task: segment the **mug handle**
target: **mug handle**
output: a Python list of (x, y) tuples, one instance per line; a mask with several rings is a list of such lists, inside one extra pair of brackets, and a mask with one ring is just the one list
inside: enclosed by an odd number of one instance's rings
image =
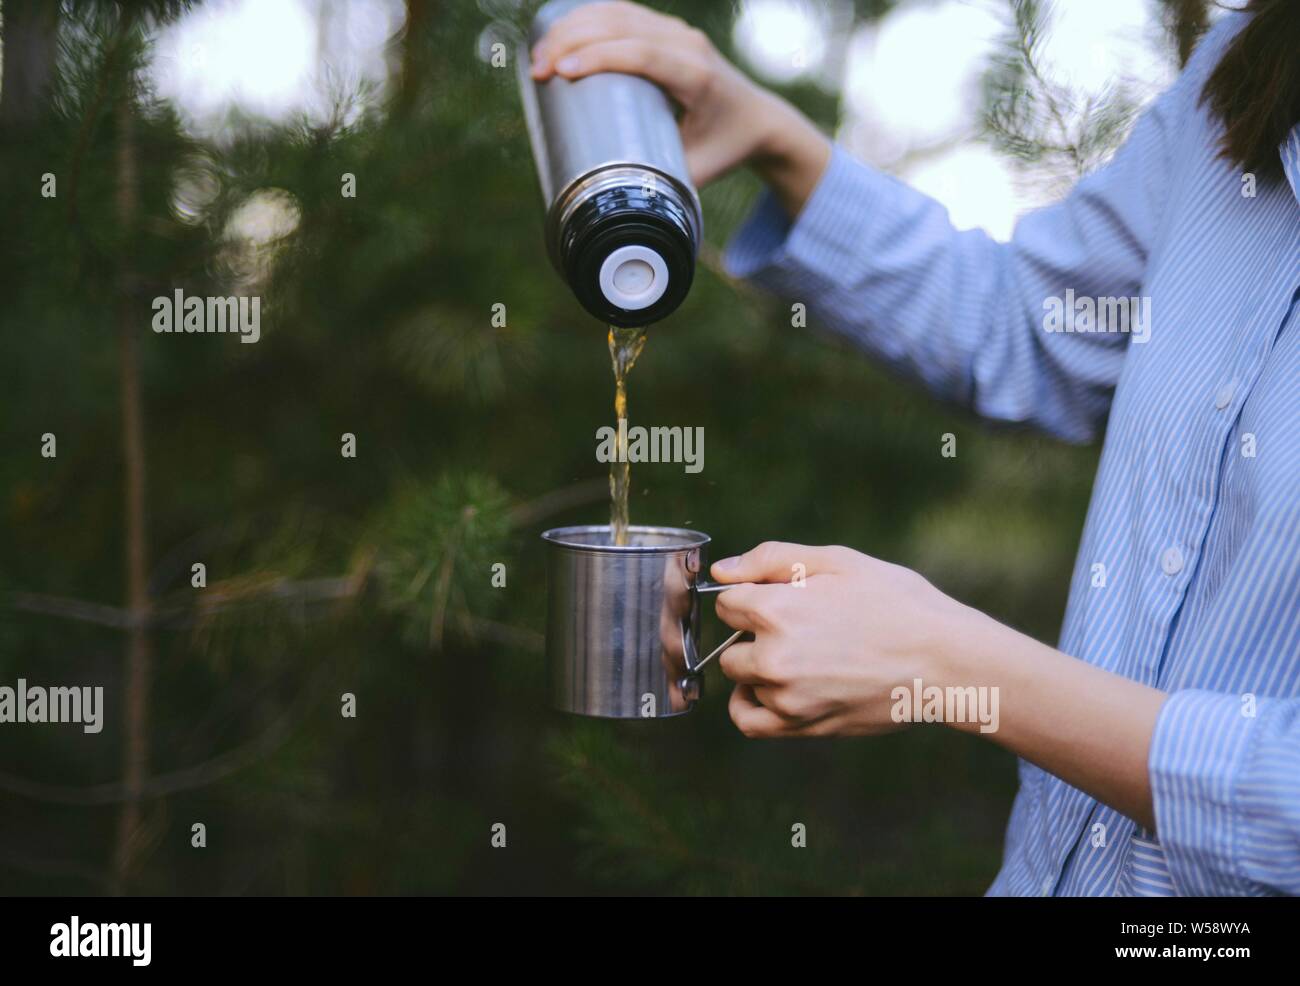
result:
[[(692, 667), (688, 665), (687, 670), (688, 675), (694, 676), (700, 674), (702, 669), (731, 645), (739, 641), (748, 635), (747, 631), (737, 630), (711, 652)], [(716, 594), (731, 588), (753, 583), (721, 583), (705, 581), (699, 581), (692, 586), (692, 591), (697, 594)]]

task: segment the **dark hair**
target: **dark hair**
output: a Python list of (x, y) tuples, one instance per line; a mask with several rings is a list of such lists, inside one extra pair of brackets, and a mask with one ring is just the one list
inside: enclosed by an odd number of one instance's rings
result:
[(1281, 168), (1278, 148), (1300, 117), (1300, 0), (1250, 0), (1244, 11), (1252, 16), (1232, 41), (1203, 88), (1201, 99), (1224, 124), (1225, 131), (1221, 144), (1222, 156), (1249, 171), (1279, 175)]

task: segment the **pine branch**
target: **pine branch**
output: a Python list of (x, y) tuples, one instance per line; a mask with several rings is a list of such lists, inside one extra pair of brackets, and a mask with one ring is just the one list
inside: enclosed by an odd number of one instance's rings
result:
[[(825, 884), (785, 871), (772, 871), (725, 848), (727, 843), (717, 837), (716, 825), (700, 825), (691, 805), (685, 804), (673, 793), (640, 789), (626, 778), (651, 776), (651, 772), (634, 762), (624, 749), (596, 728), (580, 722), (566, 736), (555, 736), (547, 749), (564, 770), (564, 779), (581, 797), (581, 803), (592, 812), (600, 831), (588, 833), (607, 854), (611, 852), (628, 865), (661, 870), (668, 879), (677, 879), (683, 874), (714, 873), (749, 887), (774, 882), (800, 893), (823, 895), (829, 890)], [(683, 839), (679, 833), (688, 823), (694, 830), (694, 839)], [(709, 846), (708, 852), (700, 852), (696, 846)]]
[(582, 481), (556, 489), (511, 509), (507, 517), (512, 528), (520, 528), (532, 526), (550, 516), (565, 512), (575, 507), (603, 501), (608, 495), (608, 479), (601, 477)]
[(1039, 165), (1036, 181), (1056, 191), (1069, 186), (1100, 163), (1121, 141), (1137, 112), (1137, 103), (1124, 85), (1111, 86), (1102, 96), (1078, 93), (1053, 81), (1042, 59), (1042, 49), (1045, 39), (1044, 10), (1039, 0), (1009, 0), (1013, 26), (985, 78), (984, 131), (999, 149), (1025, 163)]
[[(317, 687), (303, 688), (295, 705), (275, 720), (260, 734), (230, 750), (191, 766), (151, 776), (140, 776), (127, 781), (80, 786), (51, 784), (35, 781), (7, 772), (0, 772), (0, 789), (16, 796), (45, 803), (81, 807), (136, 804), (138, 825), (138, 805), (145, 798), (158, 798), (208, 786), (256, 764), (285, 744), (319, 700)], [(117, 881), (122, 880), (115, 859), (114, 875)], [(317, 684), (325, 678), (319, 669), (316, 673)], [(128, 839), (134, 835), (134, 829), (128, 832)]]
[(26, 592), (10, 593), (9, 601), (13, 608), (43, 615), (51, 616), (122, 630), (129, 628), (133, 618), (131, 612), (125, 609), (78, 599)]

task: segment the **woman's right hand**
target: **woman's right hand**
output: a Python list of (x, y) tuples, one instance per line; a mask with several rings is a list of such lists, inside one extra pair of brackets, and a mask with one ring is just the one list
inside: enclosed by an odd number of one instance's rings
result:
[(699, 187), (741, 164), (750, 163), (771, 186), (792, 219), (797, 214), (817, 183), (831, 153), (828, 139), (786, 101), (755, 84), (722, 57), (705, 34), (677, 18), (657, 13), (637, 4), (618, 1), (582, 5), (558, 20), (532, 50), (532, 76), (541, 82), (557, 74), (571, 80), (603, 71), (640, 75), (660, 85), (683, 109), (680, 123), (687, 164), (693, 182)]

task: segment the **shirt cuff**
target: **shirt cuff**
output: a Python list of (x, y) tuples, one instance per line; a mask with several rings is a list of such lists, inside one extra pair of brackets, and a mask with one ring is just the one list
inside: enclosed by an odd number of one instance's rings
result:
[(1240, 696), (1199, 690), (1181, 690), (1170, 695), (1157, 718), (1148, 763), (1157, 833), (1176, 889), (1181, 895), (1224, 896), (1258, 893), (1260, 889), (1243, 876), (1237, 827), (1241, 809), (1239, 789), (1266, 706), (1262, 700), (1248, 716)]
[(863, 231), (894, 180), (856, 160), (838, 145), (833, 145), (830, 162), (792, 226), (773, 193), (765, 190), (753, 212), (733, 236), (723, 255), (724, 268), (731, 276), (756, 282), (781, 295), (805, 294), (810, 288), (837, 287), (851, 281), (860, 260)]

